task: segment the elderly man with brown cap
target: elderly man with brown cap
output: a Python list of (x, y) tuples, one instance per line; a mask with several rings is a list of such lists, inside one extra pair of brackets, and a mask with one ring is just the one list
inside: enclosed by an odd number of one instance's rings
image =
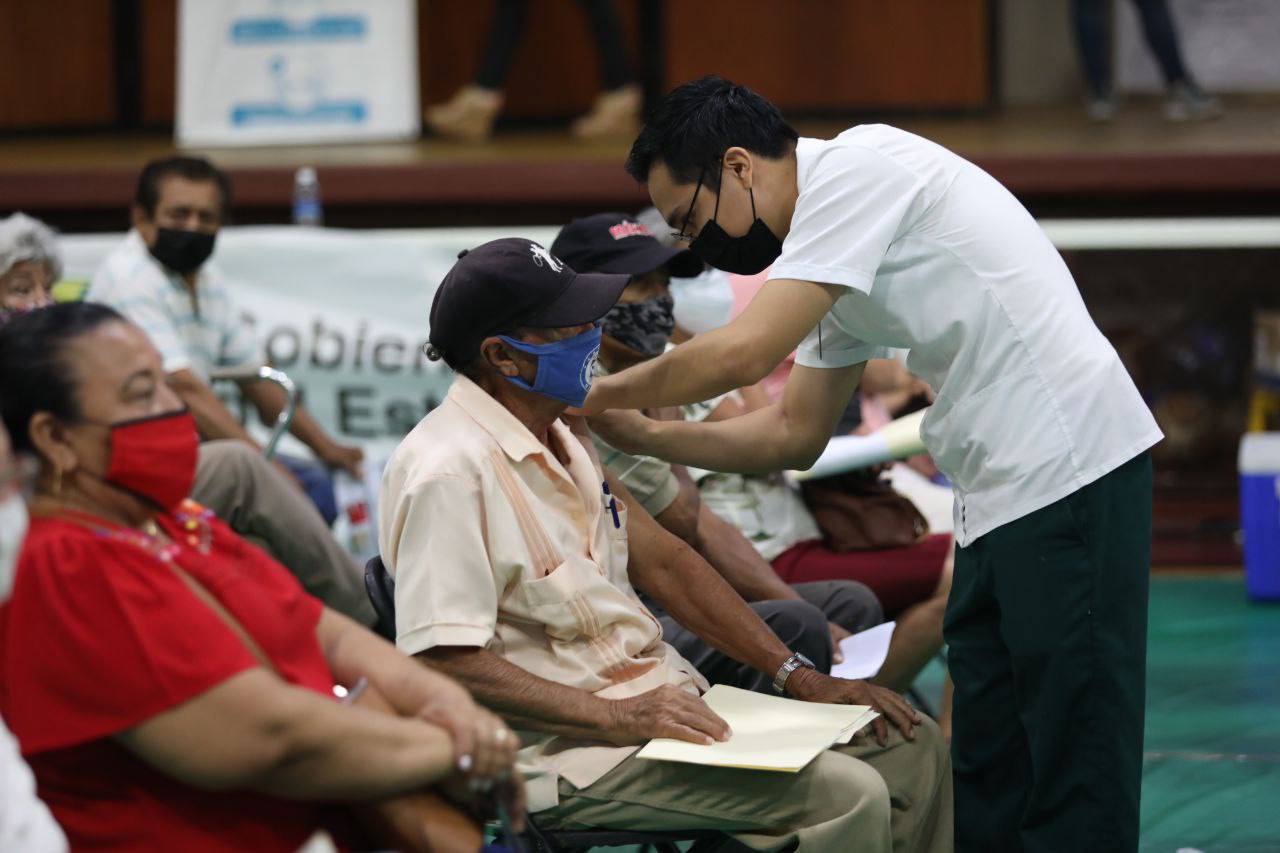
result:
[[(478, 700), (502, 713), (522, 735), (531, 809), (540, 825), (644, 829), (720, 828), (756, 850), (948, 850), (951, 843), (951, 795), (947, 757), (936, 727), (888, 690), (822, 675), (797, 658), (712, 568), (635, 504), (628, 509), (626, 488), (605, 477), (584, 430), (561, 419), (567, 407), (580, 405), (590, 387), (601, 334), (597, 324), (629, 282), (626, 275), (579, 275), (537, 243), (515, 238), (492, 241), (464, 255), (441, 283), (431, 313), (430, 356), (444, 359), (458, 374), (445, 401), (409, 433), (386, 467), (381, 493), (380, 551), (395, 580), (397, 645), (459, 679)], [(681, 623), (724, 653), (771, 676), (778, 690), (798, 700), (872, 705), (883, 714), (871, 736), (827, 750), (797, 775), (637, 760), (637, 746), (656, 736), (709, 744), (733, 735), (699, 696), (708, 683), (662, 639), (660, 624), (637, 598), (642, 589)]]

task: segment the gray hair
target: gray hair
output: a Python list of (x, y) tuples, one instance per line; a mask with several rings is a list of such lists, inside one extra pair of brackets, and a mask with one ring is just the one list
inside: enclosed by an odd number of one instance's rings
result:
[(17, 212), (0, 221), (0, 277), (6, 275), (16, 264), (26, 261), (38, 261), (47, 265), (55, 281), (61, 278), (63, 267), (55, 232), (46, 224), (21, 212)]

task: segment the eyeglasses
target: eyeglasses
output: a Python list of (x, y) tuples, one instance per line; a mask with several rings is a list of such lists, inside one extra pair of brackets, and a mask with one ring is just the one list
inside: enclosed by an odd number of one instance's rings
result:
[(671, 231), (671, 237), (677, 241), (682, 242), (691, 242), (695, 237), (687, 233), (688, 225), (693, 213), (697, 198), (704, 183), (706, 169), (705, 167), (700, 171), (698, 179), (685, 216), (682, 222), (680, 229)]

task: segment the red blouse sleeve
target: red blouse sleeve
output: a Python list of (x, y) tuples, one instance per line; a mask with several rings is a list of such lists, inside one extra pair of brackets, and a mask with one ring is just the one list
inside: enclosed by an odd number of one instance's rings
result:
[(170, 568), (137, 545), (103, 537), (76, 524), (44, 519), (35, 522), (22, 553), (13, 593), (0, 616), (0, 676), (4, 716), (27, 754), (83, 743), (126, 730), (205, 691), (255, 664), (255, 659), (218, 615), (202, 604)]

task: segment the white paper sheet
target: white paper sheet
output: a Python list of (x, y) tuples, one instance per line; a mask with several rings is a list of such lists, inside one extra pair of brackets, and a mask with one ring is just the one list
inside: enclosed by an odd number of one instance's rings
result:
[(703, 698), (712, 709), (728, 723), (733, 733), (729, 741), (706, 746), (670, 739), (654, 739), (637, 753), (637, 758), (784, 772), (798, 772), (825, 750), (837, 742), (845, 742), (877, 715), (867, 706), (809, 703), (716, 684)]
[(807, 470), (790, 472), (796, 482), (832, 476), (916, 455), (925, 449), (920, 437), (920, 428), (928, 409), (924, 409), (891, 422), (876, 432), (866, 436), (839, 436), (831, 439), (818, 460)]
[(896, 622), (887, 622), (846, 638), (840, 642), (840, 649), (845, 661), (833, 665), (830, 674), (834, 677), (856, 680), (872, 678), (878, 673), (886, 658)]
[(844, 731), (836, 741), (837, 744), (847, 744), (851, 742), (853, 738), (857, 734), (881, 714), (868, 708), (866, 712)]

